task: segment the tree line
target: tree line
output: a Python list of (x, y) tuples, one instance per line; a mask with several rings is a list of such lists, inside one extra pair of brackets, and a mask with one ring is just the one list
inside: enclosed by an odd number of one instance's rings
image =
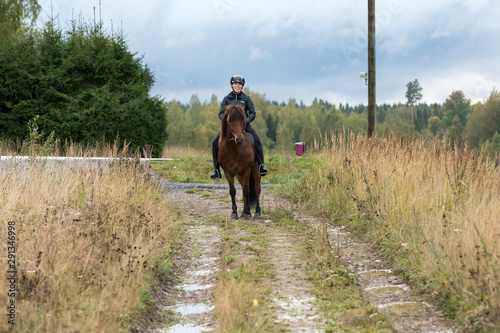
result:
[[(494, 89), (486, 100), (473, 105), (462, 91), (453, 91), (443, 103), (417, 103), (422, 96), (417, 79), (408, 85), (407, 102), (403, 103), (376, 105), (376, 135), (380, 137), (394, 136), (402, 136), (408, 139), (419, 137), (429, 140), (447, 140), (453, 145), (467, 145), (478, 150), (484, 148), (486, 153), (492, 155), (500, 153), (500, 93)], [(293, 151), (295, 142), (324, 143), (325, 139), (342, 132), (351, 132), (362, 135), (366, 134), (368, 123), (368, 111), (366, 106), (362, 104), (354, 106), (340, 103), (338, 106), (316, 98), (309, 107), (291, 98), (287, 103), (283, 102), (269, 101), (264, 94), (258, 93), (245, 87), (244, 92), (251, 96), (256, 108), (257, 116), (252, 125), (262, 138), (265, 148), (283, 151)], [(190, 146), (201, 149), (208, 147), (220, 128), (220, 122), (217, 116), (220, 106), (217, 96), (212, 95), (211, 100), (202, 103), (195, 93), (187, 104), (174, 100), (165, 103), (168, 107), (169, 136), (168, 145)]]

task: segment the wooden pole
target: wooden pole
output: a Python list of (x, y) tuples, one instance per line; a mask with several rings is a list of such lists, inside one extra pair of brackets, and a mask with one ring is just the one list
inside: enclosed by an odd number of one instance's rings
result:
[(375, 39), (375, 0), (368, 0), (368, 137), (372, 137), (374, 133), (375, 125), (376, 94), (376, 57), (375, 52), (376, 48)]

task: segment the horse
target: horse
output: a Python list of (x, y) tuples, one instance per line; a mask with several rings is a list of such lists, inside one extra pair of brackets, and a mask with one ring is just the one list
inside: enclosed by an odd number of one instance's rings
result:
[(234, 184), (235, 175), (242, 188), (243, 192), (244, 204), (243, 212), (240, 217), (247, 219), (252, 219), (250, 207), (255, 208), (254, 218), (261, 218), (260, 210), (261, 176), (258, 168), (257, 157), (254, 152), (253, 139), (252, 135), (243, 131), (246, 127), (246, 115), (242, 106), (236, 105), (227, 105), (222, 120), (221, 132), (219, 142), (218, 161), (223, 170), (229, 185), (232, 204), (232, 211), (231, 218), (237, 220), (238, 218), (236, 201), (235, 200), (236, 190)]

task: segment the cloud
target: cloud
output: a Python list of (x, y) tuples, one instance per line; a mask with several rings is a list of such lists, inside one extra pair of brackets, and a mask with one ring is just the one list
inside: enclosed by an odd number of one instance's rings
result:
[(320, 68), (320, 72), (323, 73), (334, 72), (339, 68), (338, 64), (334, 64), (336, 63), (329, 65), (325, 65)]
[(440, 29), (438, 29), (434, 31), (430, 36), (431, 39), (437, 39), (446, 37), (450, 37), (450, 32), (446, 30)]
[(255, 60), (270, 57), (271, 54), (268, 52), (262, 50), (261, 48), (257, 47), (250, 46), (249, 49), (249, 59), (251, 60)]
[[(359, 78), (359, 72), (367, 72), (367, 2), (355, 1), (252, 0), (141, 0), (104, 0), (101, 11), (103, 22), (109, 27), (112, 19), (114, 28), (123, 26), (130, 51), (144, 56), (144, 61), (154, 70), (157, 81), (152, 93), (187, 101), (194, 91), (208, 100), (212, 93), (222, 96), (228, 93), (228, 77), (235, 73), (243, 73), (255, 90), (279, 101), (286, 101), (291, 98), (308, 103), (315, 97), (327, 99), (331, 102), (344, 101), (351, 103), (366, 102), (366, 88)], [(407, 82), (418, 77), (424, 89), (424, 100), (442, 102), (454, 90), (461, 89), (471, 98), (481, 99), (491, 91), (488, 87), (495, 86), (494, 78), (500, 77), (500, 69), (497, 65), (500, 45), (497, 41), (500, 30), (500, 7), (497, 0), (422, 0), (418, 1), (396, 0), (376, 0), (377, 51), (377, 101), (403, 101)], [(84, 19), (92, 19), (94, 6), (99, 17), (99, 0), (53, 0), (53, 8), (62, 23), (81, 12)], [(50, 13), (50, 0), (40, 0), (45, 13)], [(178, 84), (192, 81), (192, 85)]]

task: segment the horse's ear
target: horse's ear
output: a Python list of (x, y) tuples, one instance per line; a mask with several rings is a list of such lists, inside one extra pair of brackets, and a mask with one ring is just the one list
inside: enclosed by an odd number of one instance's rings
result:
[(227, 106), (223, 116), (222, 121), (221, 138), (225, 138), (227, 133), (227, 118), (229, 113), (227, 108)]
[(243, 129), (246, 129), (246, 124), (247, 126), (246, 119), (246, 115), (245, 110), (242, 106), (238, 105), (236, 106), (237, 108), (243, 123)]

